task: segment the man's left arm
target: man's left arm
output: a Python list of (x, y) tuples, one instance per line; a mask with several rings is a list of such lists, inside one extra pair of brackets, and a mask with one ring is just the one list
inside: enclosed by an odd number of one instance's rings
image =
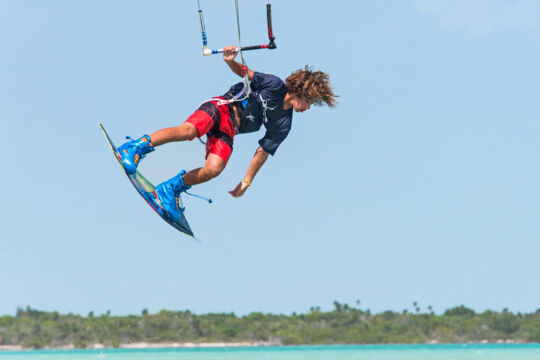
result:
[(251, 161), (245, 176), (243, 180), (237, 185), (235, 189), (229, 192), (233, 197), (239, 197), (243, 195), (247, 189), (251, 184), (255, 176), (260, 169), (266, 161), (268, 157), (269, 153), (262, 149), (260, 146), (256, 151)]
[[(224, 50), (223, 55), (223, 59), (234, 73), (241, 77), (245, 76), (242, 64), (236, 61), (235, 62), (235, 58), (238, 53), (236, 46), (226, 46), (222, 49)], [(249, 80), (252, 80), (254, 73), (254, 71), (248, 68), (246, 68)]]

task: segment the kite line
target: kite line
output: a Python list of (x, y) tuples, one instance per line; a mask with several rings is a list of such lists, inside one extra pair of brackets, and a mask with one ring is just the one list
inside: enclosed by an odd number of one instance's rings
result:
[[(242, 90), (232, 98), (228, 100), (216, 99), (211, 99), (208, 101), (217, 100), (219, 105), (223, 105), (238, 101), (243, 101), (247, 99), (251, 93), (250, 82), (247, 70), (248, 68), (245, 60), (243, 56), (243, 51), (263, 49), (276, 49), (275, 38), (273, 32), (271, 12), (271, 5), (270, 0), (268, 0), (266, 7), (267, 19), (267, 27), (269, 42), (268, 44), (242, 47), (241, 42), (240, 17), (239, 12), (238, 0), (235, 0), (236, 17), (238, 37), (238, 45), (235, 49), (240, 55), (242, 66), (242, 73), (244, 80), (244, 85)], [(203, 12), (200, 6), (200, 0), (197, 0), (199, 18), (200, 22), (203, 52), (204, 57), (214, 54), (219, 54), (225, 52), (223, 48), (217, 49), (212, 49), (208, 48), (208, 38), (205, 26)]]
[[(247, 101), (251, 93), (250, 80), (248, 74), (248, 68), (243, 55), (243, 51), (266, 49), (270, 49), (272, 50), (277, 48), (273, 31), (270, 0), (268, 0), (266, 7), (267, 19), (267, 30), (269, 42), (268, 44), (249, 46), (243, 47), (241, 43), (242, 42), (240, 24), (240, 20), (238, 0), (235, 0), (236, 19), (237, 25), (238, 41), (238, 45), (235, 50), (240, 54), (242, 74), (244, 80), (243, 88), (235, 95), (230, 99), (213, 98), (205, 101), (203, 104), (210, 101), (216, 101), (216, 105), (219, 106), (227, 105), (234, 102), (242, 102)], [(210, 49), (208, 46), (208, 38), (205, 26), (204, 17), (200, 4), (200, 0), (197, 0), (199, 18), (201, 31), (203, 54), (204, 56), (208, 56), (225, 52), (223, 48), (215, 49)], [(200, 143), (206, 144), (203, 140), (199, 138)]]
[[(241, 47), (241, 37), (240, 26), (239, 11), (238, 0), (235, 0), (236, 18), (237, 22), (237, 26), (239, 41), (239, 45), (237, 49), (238, 52), (253, 50), (264, 49), (276, 49), (275, 38), (273, 32), (271, 12), (271, 4), (269, 0), (266, 6), (267, 12), (267, 27), (269, 42), (268, 44), (257, 45), (251, 46)], [(222, 53), (224, 52), (223, 48), (216, 49), (212, 49), (208, 48), (208, 38), (205, 26), (204, 20), (204, 16), (200, 6), (200, 0), (197, 0), (199, 17), (201, 27), (201, 31), (203, 50), (203, 55), (206, 56)]]

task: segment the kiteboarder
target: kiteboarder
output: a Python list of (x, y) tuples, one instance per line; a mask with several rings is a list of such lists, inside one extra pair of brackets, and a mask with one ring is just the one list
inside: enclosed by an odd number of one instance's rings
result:
[(220, 174), (226, 166), (232, 152), (235, 135), (258, 131), (263, 125), (266, 130), (243, 178), (233, 190), (228, 193), (235, 197), (241, 197), (252, 183), (257, 173), (266, 161), (269, 154), (274, 155), (279, 146), (285, 139), (291, 129), (293, 112), (304, 112), (314, 105), (335, 107), (337, 95), (333, 91), (329, 83), (329, 76), (321, 71), (315, 71), (308, 67), (295, 71), (283, 81), (277, 76), (254, 71), (235, 60), (238, 51), (236, 46), (223, 47), (223, 59), (234, 73), (242, 77), (248, 75), (250, 91), (246, 99), (235, 99), (245, 85), (241, 82), (232, 86), (225, 94), (205, 102), (181, 125), (165, 128), (126, 143), (119, 147), (125, 172), (133, 175), (142, 158), (159, 146), (170, 142), (190, 140), (207, 134), (206, 149), (206, 161), (203, 167), (188, 171), (182, 170), (178, 175), (156, 186), (156, 195), (169, 216), (176, 219), (183, 210), (178, 203), (178, 198), (181, 193), (195, 185), (211, 180)]

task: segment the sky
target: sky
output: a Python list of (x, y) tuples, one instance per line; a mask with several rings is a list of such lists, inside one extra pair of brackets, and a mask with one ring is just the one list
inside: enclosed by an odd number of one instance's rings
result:
[[(336, 109), (316, 108), (294, 116), (292, 131), (273, 157), (267, 161), (242, 199), (227, 194), (242, 179), (263, 132), (235, 137), (234, 153), (225, 171), (211, 182), (194, 187), (193, 192), (214, 198), (211, 205), (191, 197), (185, 199), (186, 216), (200, 243), (180, 234), (160, 219), (136, 193), (112, 155), (97, 124), (102, 123), (118, 146), (127, 135), (136, 137), (182, 123), (204, 100), (223, 93), (238, 80), (219, 56), (202, 57), (196, 1), (131, 1), (0, 0), (0, 114), (3, 155), (0, 185), (4, 192), (0, 208), (0, 314), (14, 314), (18, 306), (50, 311), (123, 315), (164, 309), (189, 310), (196, 313), (225, 312), (303, 313), (316, 306), (329, 311), (335, 301), (378, 311), (432, 307), (437, 313), (462, 304), (481, 312), (485, 309), (530, 312), (540, 308), (540, 241), (540, 146), (538, 141), (540, 130), (540, 4), (531, 0), (502, 0), (273, 1), (273, 24), (278, 48), (244, 53), (251, 69), (284, 77), (307, 64), (328, 73), (340, 103)], [(155, 184), (204, 163), (204, 147), (197, 141), (161, 145), (143, 161), (138, 169)], [(202, 0), (210, 48), (237, 43), (234, 1)], [(266, 43), (265, 0), (239, 1), (243, 45)]]

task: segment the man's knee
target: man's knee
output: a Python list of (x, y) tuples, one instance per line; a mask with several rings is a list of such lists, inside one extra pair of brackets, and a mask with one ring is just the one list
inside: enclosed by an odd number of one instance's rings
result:
[(204, 167), (206, 175), (207, 176), (211, 178), (217, 177), (222, 172), (226, 165), (226, 162), (218, 155), (211, 153), (208, 156), (207, 160)]
[(194, 139), (194, 138), (199, 136), (199, 133), (195, 125), (189, 122), (184, 122), (182, 125), (178, 126), (178, 132), (182, 135), (179, 135), (183, 137), (190, 140)]
[(216, 164), (209, 164), (205, 166), (206, 174), (209, 178), (214, 178), (220, 175), (224, 168), (224, 166), (220, 166)]

